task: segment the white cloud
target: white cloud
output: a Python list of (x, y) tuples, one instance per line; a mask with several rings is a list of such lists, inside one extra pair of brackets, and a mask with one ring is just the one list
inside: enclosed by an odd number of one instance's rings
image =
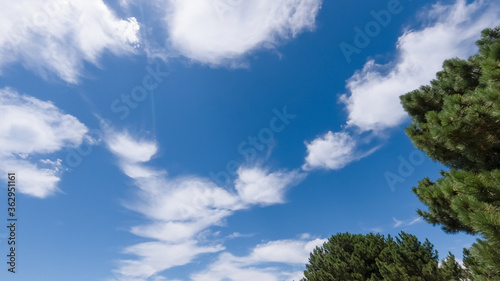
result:
[(304, 278), (304, 274), (303, 270), (301, 271), (292, 272), (288, 274), (285, 275), (287, 276), (286, 280), (298, 281), (303, 279), (301, 278)]
[(422, 218), (420, 217), (416, 217), (418, 218), (415, 218), (409, 222), (408, 221), (408, 225), (410, 225), (410, 226), (420, 222), (422, 222)]
[(330, 131), (325, 134), (326, 135), (321, 136), (306, 144), (307, 150), (307, 155), (305, 159), (305, 163), (302, 168), (307, 171), (307, 170), (318, 169), (318, 168), (335, 170), (342, 168), (351, 162), (371, 154), (374, 150), (368, 152), (363, 154), (357, 151), (357, 140), (346, 132), (338, 132), (334, 133)]
[[(154, 239), (151, 243), (135, 245), (127, 249), (127, 253), (138, 255), (140, 259), (128, 260), (121, 264), (117, 271), (121, 275), (128, 277), (134, 277), (147, 278), (168, 268), (181, 265), (188, 264), (200, 254), (216, 252), (224, 249), (220, 244), (206, 246), (198, 237), (203, 230), (215, 225), (220, 225), (223, 219), (241, 206), (235, 196), (224, 190), (214, 186), (210, 182), (194, 178), (189, 178), (177, 180), (171, 180), (164, 177), (138, 179), (136, 183), (142, 190), (137, 193), (139, 199), (126, 205), (131, 209), (141, 213), (152, 221), (148, 224), (131, 227), (131, 233), (147, 238)], [(158, 250), (148, 251), (149, 248)]]
[(329, 130), (324, 136), (317, 138), (310, 143), (306, 143), (307, 149), (306, 163), (304, 166), (305, 171), (315, 168), (338, 169), (343, 168), (347, 163), (351, 162), (353, 157), (352, 155), (356, 146), (354, 139), (348, 134), (344, 132), (333, 133)]
[[(196, 281), (212, 281), (228, 279), (235, 281), (267, 280), (271, 281), (285, 280), (299, 280), (303, 277), (302, 272), (295, 270), (304, 267), (308, 260), (311, 251), (317, 246), (321, 246), (328, 239), (315, 239), (310, 241), (304, 240), (279, 240), (257, 245), (248, 256), (238, 257), (226, 252), (222, 253), (216, 261), (207, 267), (204, 271), (191, 275), (191, 280)], [(289, 273), (288, 268), (295, 269)]]
[(149, 219), (150, 223), (132, 227), (130, 231), (135, 234), (155, 241), (134, 245), (126, 249), (126, 253), (137, 255), (136, 259), (122, 261), (115, 272), (120, 276), (119, 280), (145, 280), (166, 269), (176, 266), (187, 264), (201, 254), (216, 252), (224, 249), (221, 244), (207, 245), (198, 237), (202, 231), (212, 226), (221, 224), (222, 220), (241, 206), (237, 197), (223, 189), (215, 186), (210, 181), (193, 177), (188, 177), (176, 179), (169, 179), (164, 171), (153, 171), (145, 174), (137, 171), (148, 169), (140, 165), (136, 165), (133, 172), (127, 171), (128, 176), (140, 175), (133, 180), (139, 188), (135, 199), (125, 204), (129, 208), (142, 214)]
[(304, 233), (300, 235), (300, 237), (303, 241), (304, 240), (311, 238), (311, 235), (308, 233)]
[(30, 161), (17, 159), (9, 159), (10, 157), (5, 158), (0, 158), (0, 171), (5, 172), (11, 171), (15, 172), (18, 179), (18, 191), (22, 193), (41, 198), (49, 196), (58, 190), (57, 185), (60, 180), (60, 175), (62, 172), (60, 169), (60, 160), (57, 165), (52, 165), (48, 167), (44, 167), (43, 163), (31, 163)]
[(145, 140), (137, 140), (132, 138), (129, 133), (126, 132), (121, 134), (115, 134), (111, 136), (107, 143), (111, 152), (120, 157), (123, 158), (126, 163), (146, 162), (150, 160), (157, 152), (157, 143)]
[(476, 51), (474, 44), (479, 37), (482, 29), (497, 25), (500, 19), (500, 5), (495, 1), (476, 1), (469, 4), (464, 0), (458, 0), (455, 4), (448, 6), (436, 4), (426, 14), (426, 21), (432, 23), (419, 30), (408, 30), (398, 39), (396, 60), (385, 65), (380, 65), (371, 60), (364, 65), (363, 69), (352, 76), (348, 81), (346, 86), (350, 93), (342, 97), (349, 113), (347, 124), (355, 127), (362, 131), (375, 131), (400, 125), (407, 116), (400, 104), (399, 96), (429, 83), (441, 69), (444, 60), (455, 57), (466, 58)]
[(243, 207), (236, 195), (226, 190), (216, 186), (210, 180), (194, 177), (188, 177), (173, 179), (161, 176), (157, 176), (150, 178), (142, 178), (136, 181), (136, 185), (141, 188), (141, 192), (138, 194), (140, 201), (138, 200), (127, 206), (144, 214), (149, 218), (160, 221), (166, 221), (179, 220), (184, 221), (199, 220), (201, 224), (205, 220), (210, 220), (225, 216), (232, 210), (239, 209)]
[(322, 0), (277, 0), (273, 1), (261, 0), (246, 1), (242, 0), (186, 0), (182, 1), (168, 0), (168, 13), (165, 18), (169, 35), (168, 39), (171, 46), (183, 55), (197, 61), (213, 65), (218, 65), (231, 62), (258, 48), (269, 48), (283, 40), (292, 37), (305, 30), (314, 28), (315, 18), (321, 5)]
[(311, 251), (317, 246), (319, 246), (326, 242), (326, 239), (315, 239), (310, 241), (296, 240), (283, 240), (273, 241), (263, 244), (258, 245), (253, 251), (248, 258), (251, 262), (275, 262), (291, 264), (299, 264), (303, 265), (307, 263)]
[(125, 20), (117, 18), (102, 0), (53, 0), (47, 1), (25, 0), (13, 1), (1, 0), (3, 7), (0, 11), (0, 72), (9, 64), (17, 62), (45, 77), (49, 74), (55, 74), (62, 79), (70, 83), (77, 83), (85, 62), (97, 64), (100, 56), (106, 51), (119, 55), (134, 52), (134, 46), (139, 43), (138, 34), (139, 26), (135, 18), (129, 18)]
[(203, 247), (199, 246), (196, 242), (191, 240), (181, 243), (174, 244), (162, 242), (148, 242), (134, 245), (125, 249), (125, 253), (139, 256), (139, 260), (125, 260), (121, 261), (120, 269), (118, 273), (126, 277), (141, 278), (137, 280), (143, 280), (159, 272), (171, 267), (183, 265), (189, 263), (195, 256), (205, 253), (211, 253), (220, 251), (224, 249), (223, 247), (219, 246)]
[(368, 229), (372, 232), (376, 233), (380, 233), (383, 232), (383, 228), (379, 227), (376, 227)]
[(0, 143), (2, 147), (0, 151), (0, 155), (8, 155), (14, 153), (22, 153), (26, 154), (39, 153), (49, 153), (57, 151), (66, 146), (78, 146), (82, 141), (83, 137), (88, 129), (73, 116), (65, 114), (50, 102), (42, 101), (30, 96), (22, 95), (8, 88), (0, 89), (0, 112), (2, 112), (2, 122), (0, 122)]
[(240, 238), (251, 237), (255, 235), (253, 234), (242, 234), (238, 232), (233, 232), (233, 233), (227, 236), (226, 238), (231, 239)]
[(42, 159), (38, 162), (31, 159), (36, 156), (56, 152), (65, 147), (78, 147), (83, 140), (88, 129), (73, 116), (64, 113), (50, 102), (43, 101), (26, 95), (22, 95), (8, 88), (0, 89), (0, 110), (2, 114), (0, 120), (0, 171), (17, 171), (19, 178), (19, 192), (42, 198), (54, 193), (57, 189), (57, 184), (60, 180), (61, 168), (61, 160)]
[(402, 224), (403, 226), (403, 221), (398, 220), (395, 218), (393, 218), (394, 223), (393, 227), (396, 228), (401, 226)]
[[(189, 263), (199, 255), (221, 251), (224, 246), (207, 242), (206, 233), (210, 227), (223, 225), (225, 219), (236, 211), (260, 204), (268, 205), (282, 202), (285, 189), (301, 178), (298, 172), (272, 172), (258, 167), (242, 168), (238, 170), (239, 176), (235, 183), (235, 190), (227, 190), (217, 186), (210, 179), (194, 176), (168, 177), (166, 171), (150, 168), (145, 164), (158, 152), (156, 142), (143, 139), (139, 140), (126, 131), (121, 133), (112, 133), (106, 137), (107, 147), (118, 157), (118, 163), (124, 173), (133, 180), (138, 189), (134, 199), (124, 204), (126, 207), (144, 215), (150, 222), (146, 224), (132, 227), (130, 231), (136, 235), (155, 240), (151, 242), (139, 244), (127, 248), (126, 253), (137, 255), (139, 259), (122, 261), (116, 272), (123, 280), (147, 279), (168, 268)], [(180, 258), (167, 258), (169, 254)], [(147, 249), (163, 249), (162, 252)]]
[(240, 197), (245, 203), (252, 204), (258, 204), (267, 205), (285, 202), (284, 201), (284, 194), (287, 188), (299, 182), (304, 176), (297, 171), (287, 172), (270, 172), (259, 167), (246, 168), (240, 167), (237, 171), (238, 177), (235, 182), (235, 187)]
[(406, 220), (399, 220), (395, 218), (393, 218), (394, 223), (393, 227), (395, 228), (399, 228), (404, 227), (411, 226), (418, 223), (422, 222), (422, 218), (421, 217), (417, 217), (412, 219)]
[(224, 253), (219, 256), (218, 260), (209, 266), (207, 270), (190, 276), (190, 279), (194, 281), (218, 281), (222, 280), (241, 281), (259, 280), (262, 281), (276, 281), (280, 280), (277, 273), (268, 268), (256, 268), (251, 266), (247, 266), (243, 263), (237, 261), (238, 258), (228, 253)]

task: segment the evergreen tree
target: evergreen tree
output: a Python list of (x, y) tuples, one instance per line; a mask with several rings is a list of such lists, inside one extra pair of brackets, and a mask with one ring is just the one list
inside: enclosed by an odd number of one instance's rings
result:
[(378, 270), (376, 260), (382, 251), (387, 245), (386, 240), (379, 234), (369, 234), (365, 236), (360, 234), (355, 235), (347, 233), (333, 235), (322, 247), (316, 247), (310, 255), (309, 262), (306, 266), (307, 270), (304, 272), (305, 280), (315, 281), (338, 280), (357, 280), (361, 281), (368, 280), (372, 281), (383, 280)]
[(453, 169), (447, 172), (442, 172), (443, 177), (434, 182), (427, 178), (419, 182), (418, 186), (412, 189), (422, 202), (429, 206), (429, 211), (418, 210), (417, 212), (427, 221), (433, 224), (440, 224), (445, 231), (453, 233), (460, 231), (464, 231), (472, 234), (480, 233), (493, 242), (500, 245), (500, 170), (485, 171), (480, 173)]
[(439, 281), (438, 266), (438, 252), (433, 249), (433, 245), (427, 239), (423, 244), (413, 235), (401, 232), (395, 241), (389, 238), (387, 242), (388, 246), (382, 251), (377, 262), (380, 272), (384, 280), (391, 281), (401, 280), (414, 281)]
[(442, 281), (463, 281), (470, 280), (471, 276), (469, 272), (461, 266), (456, 260), (454, 255), (450, 251), (448, 255), (441, 263), (440, 272), (440, 277)]
[(343, 281), (347, 280), (368, 281), (382, 280), (387, 281), (441, 281), (439, 269), (437, 252), (433, 249), (433, 245), (428, 241), (421, 243), (415, 236), (401, 232), (395, 241), (390, 235), (386, 238), (380, 234), (354, 235), (347, 233), (334, 235), (321, 247), (314, 249), (310, 256), (302, 281)]
[(500, 257), (500, 249), (494, 244), (489, 241), (485, 240), (478, 239), (476, 243), (474, 243), (470, 249), (464, 249), (464, 265), (470, 270), (473, 277), (472, 280), (477, 281), (500, 281), (500, 261), (498, 257)]
[(500, 169), (500, 28), (487, 29), (482, 32), (482, 39), (477, 42), (479, 53), (467, 60), (455, 59), (446, 60), (443, 64), (443, 71), (437, 73), (437, 79), (431, 81), (431, 86), (425, 86), (401, 96), (402, 105), (412, 118), (413, 123), (406, 130), (416, 147), (424, 151), (429, 157), (450, 167), (474, 171)]
[(466, 254), (463, 262), (469, 266), (475, 280), (500, 280), (500, 55), (500, 27), (487, 29), (482, 32), (482, 38), (477, 43), (480, 52), (467, 60), (451, 59), (444, 62), (442, 71), (437, 73), (437, 78), (431, 82), (431, 86), (424, 86), (401, 97), (402, 105), (412, 118), (412, 123), (406, 130), (416, 147), (426, 152), (428, 156), (452, 168), (447, 172), (442, 172), (442, 178), (434, 182), (427, 178), (421, 181), (413, 190), (421, 201), (429, 207), (428, 211), (417, 210), (419, 214), (428, 222), (441, 225), (444, 230), (452, 233), (462, 231), (472, 234), (480, 234), (484, 240), (479, 239)]

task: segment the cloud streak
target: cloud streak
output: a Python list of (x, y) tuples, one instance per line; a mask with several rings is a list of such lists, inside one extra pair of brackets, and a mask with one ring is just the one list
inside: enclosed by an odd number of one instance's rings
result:
[(395, 218), (393, 218), (394, 224), (393, 223), (393, 228), (400, 228), (414, 225), (415, 224), (422, 222), (422, 218), (421, 217), (417, 217), (412, 219), (406, 220), (399, 220)]
[[(321, 245), (327, 241), (327, 239), (320, 239), (306, 240), (301, 239), (297, 240), (278, 240), (260, 244), (255, 247), (248, 256), (238, 257), (226, 252), (220, 254), (217, 260), (208, 266), (206, 270), (192, 275), (189, 278), (194, 281), (214, 281), (227, 279), (237, 281), (246, 281), (261, 280), (265, 281), (292, 280), (299, 280), (304, 277), (301, 271), (307, 262), (311, 251), (316, 247)], [(283, 265), (287, 265), (288, 270), (283, 269)]]

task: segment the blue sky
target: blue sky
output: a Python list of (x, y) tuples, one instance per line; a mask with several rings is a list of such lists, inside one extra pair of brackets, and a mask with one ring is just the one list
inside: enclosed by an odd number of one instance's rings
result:
[[(475, 237), (460, 234), (450, 235), (420, 220), (415, 211), (423, 206), (410, 190), (422, 177), (438, 178), (442, 167), (414, 148), (403, 128), (410, 123), (399, 103), (399, 96), (432, 80), (446, 58), (471, 56), (476, 50), (474, 44), (483, 28), (495, 26), (500, 20), (500, 5), (494, 1), (357, 1), (285, 0), (270, 1), (220, 0), (157, 0), (146, 3), (132, 0), (108, 1), (24, 0), (6, 4), (0, 13), (0, 171), (17, 173), (17, 273), (9, 273), (3, 261), (0, 280), (109, 280), (275, 281), (300, 279), (311, 250), (338, 232), (396, 234), (402, 230), (430, 240), (444, 259), (449, 250), (461, 259), (462, 248), (474, 243)], [(0, 229), (0, 252), (6, 261), (8, 231)], [(0, 194), (0, 202), (7, 202), (6, 190)]]

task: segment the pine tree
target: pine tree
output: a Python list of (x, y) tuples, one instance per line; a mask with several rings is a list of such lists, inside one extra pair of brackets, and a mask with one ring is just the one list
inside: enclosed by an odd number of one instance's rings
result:
[(365, 236), (359, 234), (355, 235), (347, 233), (333, 235), (322, 247), (316, 247), (310, 255), (309, 262), (306, 266), (307, 270), (304, 272), (305, 280), (315, 281), (338, 280), (357, 280), (361, 281), (368, 280), (373, 281), (382, 280), (382, 277), (378, 271), (376, 260), (383, 249), (387, 246), (384, 237), (379, 234), (369, 234)]
[(419, 89), (401, 96), (402, 105), (412, 118), (413, 123), (406, 130), (416, 147), (424, 151), (431, 158), (440, 162), (449, 167), (474, 171), (500, 169), (500, 28), (483, 30), (482, 39), (477, 42), (479, 53), (468, 60), (454, 59), (446, 60), (443, 64), (443, 71), (437, 73), (437, 79), (431, 81), (431, 86), (423, 86)]
[(384, 280), (391, 281), (401, 280), (416, 281), (439, 281), (438, 266), (438, 252), (433, 249), (433, 245), (427, 239), (423, 244), (413, 235), (401, 232), (396, 240), (388, 239), (388, 245), (381, 253), (377, 262), (380, 272)]
[(423, 203), (429, 206), (429, 211), (417, 211), (424, 219), (433, 224), (440, 224), (445, 231), (453, 233), (460, 231), (464, 231), (472, 234), (481, 233), (491, 241), (500, 245), (500, 170), (485, 171), (480, 173), (453, 169), (447, 172), (442, 172), (443, 177), (434, 182), (427, 178), (419, 182), (418, 186), (412, 189)]
[(465, 281), (470, 279), (471, 277), (470, 273), (459, 264), (456, 260), (455, 256), (449, 251), (447, 258), (443, 259), (441, 263), (440, 270), (440, 277), (442, 281)]
[(470, 267), (474, 280), (500, 280), (500, 223), (500, 27), (487, 29), (482, 32), (482, 37), (477, 43), (480, 52), (467, 60), (451, 59), (443, 62), (443, 71), (437, 73), (437, 78), (431, 82), (431, 86), (424, 86), (401, 97), (402, 105), (412, 118), (412, 124), (405, 130), (416, 147), (426, 152), (428, 156), (451, 168), (449, 172), (442, 172), (442, 178), (434, 182), (427, 178), (421, 181), (413, 190), (421, 201), (429, 207), (428, 211), (417, 210), (419, 214), (428, 222), (441, 225), (445, 231), (453, 233), (462, 231), (472, 234), (478, 234), (482, 237), (467, 252), (463, 262)]
[(401, 232), (395, 241), (390, 235), (386, 238), (380, 234), (354, 235), (347, 233), (334, 235), (321, 247), (314, 249), (310, 256), (302, 281), (342, 281), (346, 280), (369, 281), (402, 281), (441, 281), (439, 272), (437, 251), (433, 250), (433, 245), (427, 240), (422, 244), (415, 236)]
[(500, 265), (500, 261), (498, 257), (500, 256), (500, 249), (494, 244), (489, 241), (485, 240), (478, 239), (478, 241), (472, 245), (471, 249), (464, 249), (464, 264), (471, 272), (473, 277), (472, 280), (477, 281), (500, 281), (500, 273), (499, 269)]

